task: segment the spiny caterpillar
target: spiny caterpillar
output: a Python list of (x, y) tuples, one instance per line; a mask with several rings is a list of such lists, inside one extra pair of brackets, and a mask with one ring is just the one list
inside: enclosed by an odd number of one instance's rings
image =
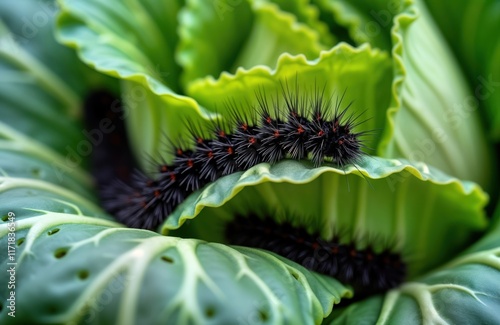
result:
[(406, 275), (406, 265), (400, 254), (391, 251), (387, 249), (381, 252), (375, 252), (373, 248), (369, 246), (359, 250), (354, 242), (343, 243), (338, 236), (328, 241), (321, 238), (319, 234), (310, 234), (303, 228), (293, 227), (289, 222), (278, 223), (270, 216), (260, 217), (255, 214), (251, 213), (245, 216), (238, 215), (231, 222), (226, 225), (225, 234), (229, 244), (264, 249), (289, 259), (313, 271), (334, 277), (342, 282), (353, 286), (357, 298), (386, 291), (397, 286), (402, 283)]
[(87, 135), (89, 141), (95, 146), (90, 157), (90, 165), (92, 173), (100, 189), (104, 189), (117, 178), (125, 182), (129, 182), (132, 174), (136, 165), (134, 157), (129, 145), (125, 126), (123, 122), (123, 113), (121, 101), (108, 91), (103, 89), (99, 89), (91, 92), (86, 98), (84, 103), (85, 115), (85, 122), (87, 129), (84, 133)]
[(360, 115), (349, 114), (348, 110), (351, 104), (341, 107), (345, 92), (334, 103), (331, 97), (325, 99), (325, 87), (322, 91), (317, 89), (313, 96), (305, 96), (300, 94), (297, 86), (294, 92), (282, 84), (281, 97), (268, 101), (262, 91), (256, 93), (257, 105), (250, 110), (254, 116), (239, 112), (235, 103), (228, 103), (229, 111), (229, 130), (217, 122), (213, 122), (208, 136), (199, 128), (187, 126), (194, 143), (190, 148), (178, 146), (173, 150), (173, 161), (169, 163), (158, 163), (156, 177), (152, 178), (139, 171), (134, 172), (129, 183), (118, 180), (110, 183), (101, 191), (103, 206), (121, 222), (130, 227), (149, 229), (155, 229), (188, 195), (223, 176), (248, 169), (262, 162), (273, 164), (285, 159), (310, 159), (315, 167), (329, 161), (342, 168), (348, 164), (356, 163), (363, 154), (361, 137), (369, 131), (355, 132), (355, 127), (362, 123), (358, 121)]

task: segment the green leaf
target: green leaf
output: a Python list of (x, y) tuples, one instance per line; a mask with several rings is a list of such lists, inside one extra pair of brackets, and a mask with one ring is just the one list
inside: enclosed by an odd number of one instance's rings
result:
[[(0, 22), (0, 119), (14, 128), (22, 132), (32, 136), (36, 135), (39, 141), (53, 147), (59, 152), (63, 152), (66, 146), (72, 146), (77, 142), (80, 135), (77, 130), (80, 126), (79, 119), (79, 103), (78, 96), (44, 65), (24, 50), (13, 40), (12, 35)], [(42, 133), (37, 131), (40, 125), (51, 125)]]
[(348, 1), (342, 0), (312, 0), (321, 10), (321, 16), (323, 21), (327, 22), (332, 33), (339, 36), (342, 40), (360, 45), (366, 42), (370, 43), (374, 47), (389, 51), (391, 48), (390, 29), (392, 26), (392, 19), (395, 14), (399, 12), (399, 3), (394, 1), (390, 1), (386, 3), (377, 5), (372, 1), (368, 2), (363, 0)]
[(333, 94), (333, 102), (345, 93), (342, 108), (353, 102), (348, 114), (361, 115), (360, 120), (367, 120), (358, 127), (359, 131), (368, 130), (375, 130), (373, 136), (364, 137), (366, 147), (375, 148), (378, 142), (379, 136), (377, 131), (384, 128), (386, 118), (385, 111), (390, 102), (391, 62), (387, 54), (371, 48), (367, 45), (358, 48), (354, 48), (346, 44), (341, 44), (328, 51), (323, 51), (318, 59), (309, 61), (303, 55), (293, 56), (284, 54), (280, 57), (276, 69), (272, 70), (266, 67), (256, 67), (249, 70), (239, 69), (233, 76), (224, 72), (218, 80), (208, 77), (192, 83), (187, 92), (206, 108), (216, 111), (223, 116), (229, 116), (225, 102), (235, 102), (240, 114), (246, 114), (253, 116), (255, 107), (258, 103), (256, 93), (264, 92), (270, 103), (276, 96), (281, 97), (282, 86), (287, 86), (294, 94), (297, 86), (299, 96), (312, 98), (325, 88), (325, 93), (321, 95), (326, 102)]
[(78, 215), (86, 215), (100, 218), (101, 219), (111, 219), (94, 202), (69, 190), (59, 186), (43, 181), (31, 179), (8, 177), (0, 177), (0, 195), (2, 199), (2, 219), (10, 211), (16, 213), (18, 219), (30, 218), (34, 215), (38, 215), (44, 211), (49, 211), (61, 213), (66, 213)]
[(279, 57), (284, 53), (293, 54), (303, 54), (309, 59), (314, 59), (319, 55), (320, 51), (327, 48), (320, 43), (318, 32), (299, 22), (294, 15), (280, 11), (278, 6), (271, 3), (254, 1), (252, 8), (255, 14), (254, 21), (251, 32), (246, 42), (234, 64), (232, 71), (239, 67), (247, 68), (248, 69), (255, 66), (262, 65), (274, 68)]
[[(91, 87), (113, 86), (110, 81), (98, 75), (79, 61), (73, 52), (56, 43), (53, 34), (52, 18), (56, 15), (56, 5), (51, 1), (20, 1), (7, 0), (0, 3), (0, 120), (21, 132), (34, 137), (39, 141), (53, 148), (60, 153), (67, 153), (69, 148), (75, 148), (82, 136), (81, 113), (81, 98)], [(44, 132), (40, 132), (40, 127), (44, 127)]]
[(500, 320), (498, 312), (500, 308), (500, 295), (497, 285), (500, 281), (500, 224), (499, 220), (500, 210), (497, 210), (497, 221), (486, 236), (454, 260), (444, 266), (413, 282), (409, 282), (383, 296), (379, 296), (366, 301), (356, 303), (343, 312), (332, 324), (358, 324), (362, 322), (374, 324), (498, 324)]
[(337, 43), (334, 34), (329, 33), (328, 24), (320, 20), (321, 13), (319, 8), (310, 0), (257, 0), (260, 1), (270, 1), (279, 5), (279, 8), (296, 16), (298, 21), (305, 24), (320, 34), (320, 40), (322, 44), (328, 47), (331, 47)]
[[(183, 84), (188, 86), (189, 82), (208, 75), (215, 77), (223, 71), (233, 72), (239, 67), (250, 68), (257, 65), (265, 65), (274, 67), (279, 56), (283, 53), (297, 54), (302, 53), (311, 59), (316, 57), (323, 48), (320, 42), (320, 34), (306, 24), (299, 22), (295, 15), (281, 10), (278, 5), (265, 1), (243, 1), (232, 3), (225, 0), (218, 0), (214, 2), (208, 2), (200, 0), (190, 0), (182, 12), (180, 26), (181, 43), (179, 47), (178, 58), (184, 68)], [(312, 24), (311, 16), (307, 17), (300, 16)]]
[(88, 199), (94, 200), (96, 196), (92, 193), (93, 187), (93, 182), (90, 176), (80, 169), (79, 164), (78, 157), (63, 157), (49, 148), (29, 138), (0, 122), (0, 174), (4, 176), (40, 180), (64, 187), (75, 192)]
[(185, 7), (181, 11), (179, 18), (179, 34), (181, 39), (177, 53), (177, 58), (183, 69), (182, 81), (184, 85), (195, 79), (209, 75), (215, 76), (222, 71), (230, 71), (232, 66), (251, 31), (254, 19), (251, 7), (248, 1), (238, 1), (218, 0), (214, 1), (188, 0)]
[[(76, 215), (49, 212), (18, 221), (15, 226), (17, 244), (14, 259), (16, 263), (16, 318), (9, 317), (6, 302), (9, 296), (2, 288), (0, 320), (1, 324), (72, 323), (166, 324), (225, 324), (266, 322), (272, 324), (318, 324), (331, 312), (332, 306), (342, 298), (351, 296), (352, 292), (333, 279), (313, 273), (294, 263), (259, 250), (226, 246), (197, 240), (161, 236), (152, 232), (133, 229), (119, 228), (113, 222)], [(0, 223), (0, 236), (3, 247), (7, 247), (9, 226), (8, 220)], [(5, 248), (0, 254), (3, 268), (7, 269), (8, 256)], [(8, 282), (9, 274), (3, 271), (0, 277), (3, 284)]]
[(350, 166), (342, 170), (332, 167), (313, 168), (309, 163), (286, 160), (271, 166), (265, 162), (245, 171), (226, 176), (189, 196), (164, 223), (161, 230), (165, 235), (169, 230), (181, 228), (175, 235), (190, 236), (211, 241), (224, 242), (224, 223), (234, 218), (235, 214), (246, 214), (253, 212), (259, 215), (270, 215), (279, 221), (285, 219), (300, 227), (320, 233), (323, 238), (330, 239), (334, 236), (335, 229), (341, 229), (341, 240), (348, 242), (354, 239), (360, 248), (372, 243), (376, 251), (390, 247), (401, 253), (407, 261), (410, 278), (446, 261), (470, 242), (476, 232), (484, 229), (487, 223), (483, 209), (487, 201), (487, 196), (478, 185), (451, 177), (425, 164), (411, 164), (405, 161), (367, 157), (356, 166)]
[(105, 2), (98, 1), (60, 0), (61, 12), (58, 18), (58, 38), (67, 45), (77, 48), (82, 60), (99, 71), (106, 73), (112, 76), (125, 78), (135, 76), (147, 77), (163, 83), (171, 89), (178, 90), (178, 81), (180, 70), (174, 59), (174, 50), (177, 45), (178, 39), (176, 35), (177, 21), (176, 17), (180, 8), (182, 1), (171, 1), (165, 2), (132, 0), (123, 2), (117, 0)]
[(408, 1), (401, 14), (396, 17), (392, 34), (394, 43), (395, 78), (393, 84), (393, 102), (387, 114), (389, 121), (378, 150), (379, 155), (392, 158), (403, 157), (412, 161), (423, 161), (459, 178), (474, 181), (487, 189), (491, 186), (491, 153), (485, 133), (481, 125), (478, 113), (475, 109), (469, 106), (472, 96), (459, 69), (459, 65), (453, 57), (421, 1)]
[(487, 121), (491, 129), (491, 134), (496, 141), (500, 140), (500, 115), (498, 107), (500, 106), (500, 40), (497, 32), (500, 28), (500, 4), (494, 0), (481, 0), (479, 1), (426, 1), (429, 9), (453, 50), (463, 68), (468, 75), (469, 81), (474, 87), (474, 94), (479, 102), (479, 106), (486, 111)]

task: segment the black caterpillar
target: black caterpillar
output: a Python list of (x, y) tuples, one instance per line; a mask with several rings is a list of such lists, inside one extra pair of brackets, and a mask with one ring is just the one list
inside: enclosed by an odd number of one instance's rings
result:
[(389, 250), (377, 253), (370, 247), (362, 249), (357, 249), (354, 243), (346, 244), (340, 243), (339, 238), (334, 238), (329, 241), (324, 240), (317, 234), (310, 234), (304, 229), (294, 227), (288, 223), (279, 224), (270, 217), (261, 218), (253, 214), (244, 217), (239, 215), (231, 222), (226, 225), (225, 234), (229, 244), (265, 249), (289, 259), (313, 271), (334, 277), (344, 283), (352, 285), (356, 294), (356, 298), (364, 297), (376, 293), (384, 292), (401, 284), (406, 277), (406, 265), (401, 256)]
[(312, 96), (299, 96), (298, 88), (294, 94), (287, 87), (282, 86), (283, 101), (273, 100), (270, 104), (262, 93), (257, 93), (257, 107), (253, 108), (254, 116), (248, 116), (237, 112), (236, 104), (229, 102), (231, 132), (214, 121), (209, 136), (191, 125), (187, 127), (195, 143), (189, 149), (178, 145), (173, 151), (173, 160), (170, 164), (158, 163), (156, 176), (152, 178), (139, 171), (134, 172), (130, 181), (126, 182), (118, 180), (107, 184), (100, 193), (103, 205), (116, 219), (130, 227), (149, 229), (155, 229), (188, 195), (223, 176), (239, 171), (246, 170), (262, 162), (275, 163), (287, 158), (300, 160), (309, 158), (315, 166), (319, 166), (327, 160), (342, 168), (348, 164), (356, 163), (363, 154), (361, 137), (369, 132), (354, 132), (354, 128), (363, 122), (358, 122), (359, 115), (347, 114), (350, 104), (340, 109), (344, 94), (333, 104), (331, 98), (325, 100), (324, 91), (318, 91)]
[(115, 95), (104, 89), (99, 89), (91, 92), (86, 98), (84, 103), (86, 128), (85, 133), (88, 141), (94, 145), (90, 159), (90, 168), (98, 186), (103, 190), (111, 183), (118, 179), (128, 183), (131, 181), (131, 176), (136, 167), (136, 163), (133, 155), (130, 149), (123, 119), (123, 110), (121, 101)]

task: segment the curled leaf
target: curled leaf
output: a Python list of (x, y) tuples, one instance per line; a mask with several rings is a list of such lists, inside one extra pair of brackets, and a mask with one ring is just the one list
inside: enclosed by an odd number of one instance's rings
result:
[(296, 225), (321, 234), (326, 239), (331, 239), (340, 228), (346, 240), (354, 240), (360, 246), (373, 244), (377, 251), (390, 247), (402, 253), (408, 262), (410, 278), (442, 263), (470, 242), (476, 232), (484, 229), (487, 223), (483, 209), (487, 201), (487, 196), (476, 184), (451, 177), (425, 164), (411, 164), (406, 161), (367, 157), (356, 166), (350, 166), (342, 170), (329, 166), (314, 168), (308, 163), (286, 160), (274, 165), (260, 164), (244, 172), (238, 172), (224, 177), (189, 196), (166, 221), (161, 229), (162, 233), (179, 228), (180, 234), (213, 241), (225, 242), (224, 223), (233, 219), (236, 214), (246, 214), (253, 212), (258, 215), (269, 215), (278, 220), (286, 219)]

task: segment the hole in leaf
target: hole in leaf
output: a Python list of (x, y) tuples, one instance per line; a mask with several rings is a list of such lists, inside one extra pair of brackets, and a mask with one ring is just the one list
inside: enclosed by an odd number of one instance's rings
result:
[(205, 309), (205, 314), (207, 317), (208, 318), (213, 318), (215, 315), (215, 308), (213, 307), (209, 307)]
[(1, 313), (3, 309), (3, 305), (0, 301), (0, 311)]
[(66, 247), (62, 247), (64, 248), (59, 248), (54, 252), (54, 256), (58, 259), (62, 258), (67, 254), (68, 250), (68, 248)]
[(173, 263), (174, 261), (173, 259), (167, 256), (162, 256), (161, 259), (166, 262), (169, 263)]
[(3, 215), (5, 216), (2, 216), (1, 220), (5, 222), (8, 220), (9, 216), (7, 215)]
[(261, 310), (257, 311), (259, 312), (259, 319), (263, 322), (267, 321), (269, 318), (268, 312), (265, 310)]
[(49, 231), (48, 232), (47, 234), (50, 236), (55, 234), (61, 230), (59, 228), (55, 228)]
[(41, 173), (41, 170), (38, 168), (33, 168), (31, 171), (32, 175), (35, 177), (40, 177)]
[(89, 275), (89, 271), (87, 270), (80, 270), (78, 273), (78, 278), (82, 280), (83, 280), (87, 279)]
[(19, 238), (17, 241), (17, 246), (21, 246), (24, 242), (25, 240), (24, 236), (23, 238)]

